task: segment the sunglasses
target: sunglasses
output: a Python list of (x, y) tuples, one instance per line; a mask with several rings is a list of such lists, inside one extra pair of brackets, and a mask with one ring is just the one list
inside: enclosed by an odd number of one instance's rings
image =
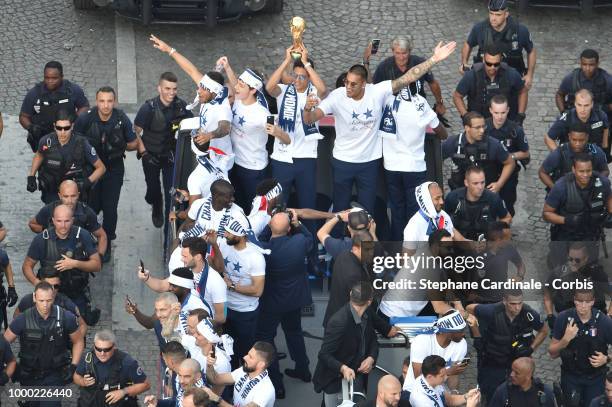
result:
[(66, 127), (58, 126), (56, 124), (55, 129), (58, 131), (69, 131), (71, 128), (71, 126), (64, 126)]
[(490, 67), (494, 67), (496, 68), (500, 66), (502, 62), (492, 63), (485, 61), (485, 64)]
[(580, 263), (585, 259), (580, 258), (576, 258), (574, 257), (568, 256), (568, 261), (571, 262), (576, 263)]
[(361, 85), (361, 83), (355, 82), (349, 82), (349, 81), (345, 79), (343, 82), (345, 86), (346, 87), (353, 88), (357, 87)]
[(297, 80), (301, 80), (303, 81), (308, 80), (308, 77), (306, 75), (291, 73), (290, 76), (291, 77)]
[(112, 351), (114, 347), (114, 345), (110, 347), (106, 348), (100, 348), (94, 345), (94, 349), (98, 352), (103, 353), (108, 353)]

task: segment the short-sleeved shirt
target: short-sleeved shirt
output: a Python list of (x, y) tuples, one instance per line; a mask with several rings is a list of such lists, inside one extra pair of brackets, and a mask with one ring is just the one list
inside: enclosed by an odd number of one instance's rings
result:
[[(592, 317), (585, 325), (577, 315), (575, 308), (571, 308), (558, 314), (553, 330), (553, 338), (559, 340), (563, 338), (567, 326), (571, 318), (578, 327), (578, 334), (593, 336), (594, 335), (603, 339), (608, 346), (612, 344), (612, 319), (602, 312), (595, 309), (592, 310)], [(594, 317), (599, 314), (598, 318)]]
[(0, 267), (4, 269), (5, 267), (9, 265), (10, 261), (7, 252), (2, 248), (0, 248)]
[(0, 356), (2, 359), (0, 362), (0, 366), (4, 366), (10, 362), (15, 359), (15, 357), (11, 349), (10, 345), (6, 340), (2, 334), (0, 341)]
[(504, 134), (510, 131), (509, 127), (510, 125), (508, 121), (506, 121), (499, 130), (493, 126), (487, 126), (486, 133), (485, 133), (487, 137), (494, 138), (501, 142), (509, 153), (520, 152), (525, 152), (529, 151), (528, 141), (523, 128), (519, 126), (514, 127), (514, 137), (512, 137), (510, 142), (506, 141), (504, 143)]
[[(208, 275), (204, 292), (203, 301), (210, 307), (211, 317), (214, 318), (215, 314), (214, 304), (224, 304), (227, 300), (227, 286), (218, 271), (209, 266)], [(194, 273), (194, 282), (196, 289), (194, 289), (197, 293), (197, 289), (203, 274), (200, 272)], [(198, 291), (198, 294), (202, 300), (202, 293)]]
[[(97, 122), (100, 129), (100, 134), (110, 134), (116, 126), (120, 126), (125, 143), (133, 142), (136, 138), (132, 123), (128, 116), (121, 110), (113, 109), (111, 116), (108, 121), (102, 121), (98, 113), (97, 109), (90, 109), (89, 111), (83, 114), (79, 115), (74, 124), (74, 131), (84, 136), (93, 122)], [(98, 153), (103, 154), (99, 150)]]
[[(565, 112), (553, 123), (547, 134), (552, 140), (561, 140), (563, 143), (567, 141), (570, 128), (570, 122), (578, 123), (579, 121), (575, 108)], [(595, 130), (599, 128), (608, 129), (609, 127), (608, 116), (598, 109), (591, 112), (586, 124), (591, 130)]]
[[(139, 365), (138, 362), (129, 355), (126, 354), (121, 362), (121, 368), (119, 374), (120, 382), (130, 382), (135, 384), (144, 383), (146, 376), (143, 370)], [(91, 351), (93, 362), (96, 380), (97, 383), (105, 383), (108, 379), (111, 373), (112, 363), (113, 365), (112, 358), (118, 357), (116, 349), (115, 353), (109, 361), (102, 363), (97, 357), (94, 351)], [(90, 352), (85, 351), (81, 357), (76, 369), (76, 373), (82, 376), (88, 373), (87, 364), (85, 359)]]
[(69, 81), (64, 80), (57, 90), (49, 91), (44, 83), (39, 83), (29, 90), (23, 101), (20, 112), (32, 116), (36, 115), (40, 110), (40, 99), (43, 94), (64, 93), (70, 93), (69, 98), (73, 103), (77, 110), (89, 106), (89, 102), (86, 97), (81, 87)]
[[(78, 317), (80, 316), (80, 312), (78, 308), (73, 301), (62, 293), (58, 292), (55, 297), (54, 304), (59, 306), (66, 310), (71, 312)], [(20, 313), (22, 313), (34, 306), (34, 301), (33, 294), (29, 295), (26, 295), (22, 297), (17, 306)]]
[(350, 251), (352, 246), (352, 242), (351, 238), (347, 237), (341, 238), (336, 238), (332, 236), (328, 236), (324, 242), (324, 247), (327, 253), (333, 258), (335, 258), (342, 253), (346, 251)]
[(99, 158), (95, 149), (88, 141), (81, 136), (74, 133), (72, 135), (66, 144), (60, 145), (57, 135), (55, 132), (44, 137), (40, 140), (37, 152), (42, 155), (44, 155), (46, 150), (51, 146), (55, 145), (59, 146), (59, 151), (66, 163), (74, 156), (74, 150), (77, 145), (77, 137), (82, 138), (81, 143), (83, 150), (85, 159), (92, 167), (99, 159)]
[[(494, 322), (496, 313), (504, 305), (500, 302), (496, 303), (490, 304), (477, 304), (474, 310), (474, 314), (478, 320), (482, 321), (483, 325), (487, 326), (492, 324)], [(533, 331), (539, 331), (544, 325), (544, 323), (537, 312), (527, 304), (523, 304), (523, 307), (521, 313), (530, 313), (532, 317), (527, 316), (526, 318), (530, 326)], [(515, 324), (519, 321), (517, 316), (511, 323), (504, 310), (504, 318), (510, 326)], [(483, 337), (489, 339), (491, 334), (487, 329), (483, 329)]]
[[(373, 77), (373, 83), (376, 84), (386, 80), (394, 80), (399, 78), (412, 68), (426, 61), (424, 58), (419, 56), (410, 54), (408, 58), (406, 71), (401, 71), (395, 62), (395, 58), (392, 56), (386, 58), (380, 62), (375, 71)], [(430, 84), (434, 81), (434, 77), (433, 72), (429, 71), (415, 82), (410, 84), (410, 92), (413, 94), (419, 93), (422, 97), (426, 97), (424, 86), (425, 81)]]
[[(34, 317), (41, 329), (45, 330), (50, 329), (52, 324), (57, 316), (57, 310), (62, 308), (58, 306), (51, 308), (48, 319), (43, 319), (37, 310), (33, 310)], [(66, 310), (62, 310), (65, 332), (68, 336), (69, 335), (77, 331), (78, 327), (78, 318), (71, 312)], [(10, 323), (9, 328), (17, 337), (21, 336), (25, 329), (26, 325), (26, 314), (20, 314)], [(51, 317), (51, 313), (53, 313), (53, 318)]]
[[(225, 267), (225, 271), (231, 281), (237, 285), (252, 285), (252, 277), (261, 276), (265, 276), (265, 260), (263, 255), (259, 249), (253, 244), (248, 242), (245, 249), (239, 251), (222, 240), (219, 244), (220, 251), (224, 259)], [(259, 298), (238, 293), (234, 291), (227, 291), (227, 307), (233, 311), (242, 312), (249, 312), (257, 309), (259, 302)]]
[(228, 180), (227, 174), (220, 168), (216, 166), (214, 162), (207, 157), (202, 156), (198, 158), (198, 163), (188, 178), (187, 184), (189, 193), (191, 195), (199, 195), (203, 198), (207, 198), (211, 194), (210, 187), (214, 181), (221, 179)]
[[(567, 184), (566, 177), (563, 177), (556, 181), (556, 182), (547, 196), (546, 195), (545, 203), (558, 211), (566, 204), (567, 198)], [(604, 184), (604, 192), (603, 201), (605, 205), (610, 195), (610, 180), (606, 177), (598, 176), (599, 180)], [(578, 190), (586, 199), (590, 193), (588, 189), (582, 189), (578, 187)]]
[(554, 270), (547, 281), (548, 285), (546, 288), (551, 292), (554, 306), (557, 313), (574, 307), (573, 290), (555, 288), (555, 281), (558, 288), (561, 283), (591, 282), (594, 286), (595, 300), (594, 307), (607, 313), (606, 298), (610, 292), (609, 278), (603, 267), (596, 263), (591, 263), (584, 266), (575, 272), (570, 269), (567, 265), (563, 265)]
[[(484, 39), (486, 35), (486, 30), (490, 29), (491, 27), (488, 19), (477, 23), (473, 26), (466, 41), (471, 48), (473, 48), (484, 42)], [(533, 44), (531, 36), (527, 27), (522, 24), (518, 24), (517, 36), (518, 42), (517, 46), (522, 50), (524, 50), (529, 54), (533, 49)], [(505, 29), (499, 32), (493, 29), (493, 41), (497, 42), (501, 41), (506, 30)], [(507, 26), (510, 26), (512, 17), (508, 17)]]
[[(45, 259), (46, 251), (46, 246), (45, 231), (44, 231), (36, 235), (31, 243), (26, 256), (38, 262)], [(93, 238), (89, 232), (81, 228), (79, 237), (82, 243), (85, 255), (89, 257), (97, 252), (96, 246), (94, 242)], [(60, 253), (65, 253), (68, 251), (74, 252), (77, 241), (76, 240), (76, 232), (65, 239), (56, 239), (59, 254)]]
[(333, 114), (335, 118), (336, 137), (333, 150), (333, 157), (338, 160), (350, 163), (363, 163), (382, 158), (382, 146), (381, 139), (378, 135), (379, 126), (382, 115), (384, 103), (388, 96), (392, 94), (392, 86), (391, 81), (385, 81), (375, 85), (366, 84), (364, 95), (360, 100), (355, 100), (347, 96), (345, 87), (338, 88), (331, 92), (318, 106), (324, 114)]
[[(200, 129), (206, 132), (212, 132), (218, 129), (220, 121), (232, 122), (232, 111), (227, 98), (221, 103), (207, 103), (200, 105)], [(227, 135), (220, 138), (215, 138), (210, 140), (210, 146), (221, 150), (228, 155), (233, 154), (233, 148), (229, 133)], [(199, 151), (195, 145), (193, 137), (191, 141), (193, 152)], [(198, 153), (203, 155), (203, 152)], [(233, 160), (231, 166), (233, 166)]]
[[(77, 202), (74, 212), (74, 225), (82, 227), (91, 233), (93, 233), (101, 228), (101, 226), (98, 222), (96, 213), (88, 206), (81, 202)], [(52, 216), (54, 208), (60, 203), (58, 202), (48, 204), (41, 208), (35, 217), (36, 222), (45, 229), (52, 225)]]
[(232, 108), (233, 118), (230, 136), (235, 156), (235, 164), (247, 169), (254, 170), (263, 170), (268, 164), (268, 153), (266, 146), (269, 136), (266, 131), (267, 118), (270, 114), (269, 110), (257, 101), (249, 105), (245, 105), (241, 100), (235, 100)]
[[(559, 92), (565, 95), (574, 94), (573, 89), (573, 84), (574, 70), (567, 75), (563, 79), (561, 83), (559, 88)], [(607, 101), (609, 104), (612, 100), (612, 75), (600, 68), (599, 71), (599, 75), (604, 75), (606, 79), (607, 93)], [(594, 80), (596, 76), (590, 79), (587, 79), (581, 69), (579, 75), (579, 81), (582, 87), (591, 91), (593, 90), (594, 86)]]
[[(509, 263), (513, 263), (517, 267), (523, 262), (522, 257), (514, 245), (509, 242), (495, 252), (489, 250), (485, 253), (484, 266), (484, 278), (488, 279), (492, 282), (504, 282), (508, 280), (508, 267)], [(503, 289), (484, 289), (479, 283), (479, 288), (476, 292), (479, 302), (498, 302), (502, 300)]]
[[(134, 125), (144, 129), (149, 129), (152, 120), (154, 116), (154, 109), (148, 101), (140, 107), (134, 120)], [(163, 104), (159, 97), (154, 98), (154, 102), (161, 110), (166, 120), (166, 123), (171, 123), (175, 118), (175, 104), (177, 104), (185, 106), (187, 104), (177, 96), (174, 100), (168, 107)], [(183, 116), (187, 118), (193, 116), (191, 112), (184, 109)]]
[(254, 378), (250, 378), (241, 367), (231, 372), (234, 382), (233, 405), (236, 407), (245, 407), (250, 403), (254, 403), (260, 407), (273, 407), (275, 400), (275, 390), (266, 370), (260, 375)]
[[(488, 160), (495, 161), (501, 164), (509, 158), (509, 154), (505, 147), (496, 138), (488, 138), (482, 140), (488, 140), (488, 146), (487, 150)], [(458, 150), (459, 140), (461, 138), (462, 147), (467, 144), (467, 140), (464, 134), (451, 136), (442, 143), (442, 152), (443, 160), (452, 157), (456, 152)]]
[[(571, 148), (566, 148), (562, 146), (550, 152), (543, 162), (542, 167), (545, 172), (551, 173), (562, 166), (562, 159), (561, 150), (565, 151), (565, 159), (571, 164), (575, 155), (575, 154)], [(591, 159), (593, 163), (593, 171), (601, 172), (608, 170), (606, 157), (604, 152), (599, 146), (592, 144), (588, 144), (585, 149), (585, 151), (591, 154)]]
[(411, 361), (405, 381), (403, 385), (403, 389), (412, 392), (415, 385), (416, 378), (414, 374), (413, 363), (417, 363), (421, 364), (427, 356), (436, 355), (440, 356), (445, 360), (447, 369), (454, 364), (459, 363), (463, 360), (467, 353), (467, 343), (465, 338), (458, 342), (451, 341), (446, 348), (441, 347), (438, 342), (435, 334), (422, 334), (414, 337), (410, 347), (410, 361)]
[[(427, 219), (419, 212), (415, 213), (409, 221), (404, 229), (403, 236), (404, 242), (403, 244), (405, 248), (415, 250), (427, 244), (430, 235), (433, 230), (430, 228), (431, 219), (427, 218)], [(447, 230), (452, 236), (454, 233), (454, 227), (451, 216), (442, 209), (438, 215), (443, 221), (443, 228)]]
[[(434, 388), (428, 387), (426, 391), (421, 385), (416, 385), (414, 389), (410, 394), (409, 400), (411, 405), (415, 407), (437, 407), (444, 406), (444, 397), (446, 389), (444, 385), (439, 385)], [(419, 381), (424, 376), (422, 375), (417, 378)]]
[(475, 202), (469, 201), (466, 196), (466, 188), (462, 187), (449, 192), (449, 194), (445, 197), (444, 204), (446, 210), (453, 215), (462, 199), (465, 199), (469, 211), (469, 207), (477, 204), (488, 205), (489, 209), (490, 219), (501, 219), (508, 215), (508, 212), (504, 202), (498, 194), (485, 189), (479, 199)]

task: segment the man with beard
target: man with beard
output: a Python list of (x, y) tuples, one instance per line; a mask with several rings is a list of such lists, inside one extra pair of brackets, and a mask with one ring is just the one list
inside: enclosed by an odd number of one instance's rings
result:
[(146, 329), (153, 329), (156, 335), (160, 349), (162, 348), (166, 341), (161, 335), (162, 329), (162, 325), (167, 321), (171, 314), (174, 304), (180, 304), (175, 294), (168, 292), (164, 292), (159, 294), (156, 298), (154, 306), (155, 310), (154, 314), (150, 316), (144, 314), (138, 309), (137, 305), (126, 299), (125, 308), (127, 313), (134, 316), (138, 323)]
[(227, 298), (227, 307), (226, 328), (227, 332), (235, 341), (235, 357), (233, 361), (233, 367), (246, 354), (255, 341), (255, 336), (258, 313), (259, 299), (264, 290), (266, 265), (262, 249), (248, 241), (247, 234), (248, 224), (246, 218), (233, 218), (225, 228), (225, 240), (219, 244), (220, 251), (215, 255), (220, 255), (224, 259), (221, 271), (228, 289)]
[(448, 376), (448, 385), (451, 390), (458, 388), (459, 376), (467, 369), (467, 363), (464, 359), (467, 353), (467, 343), (464, 338), (464, 330), (467, 326), (466, 322), (457, 310), (450, 310), (437, 320), (431, 330), (415, 337), (411, 343), (410, 352), (410, 364), (402, 390), (401, 400), (408, 400), (417, 385), (416, 380), (422, 373), (421, 368), (425, 358), (432, 355), (438, 355), (446, 361), (446, 372)]
[(34, 218), (30, 219), (28, 226), (34, 233), (40, 233), (45, 229), (52, 225), (52, 215), (55, 208), (61, 204), (68, 206), (73, 210), (74, 216), (74, 225), (83, 228), (92, 234), (96, 238), (98, 252), (101, 257), (105, 254), (108, 242), (106, 233), (103, 228), (98, 222), (96, 213), (84, 203), (79, 200), (79, 191), (77, 183), (72, 180), (64, 180), (59, 187), (59, 200), (46, 205), (38, 212)]
[(144, 402), (147, 407), (183, 407), (183, 402), (184, 392), (192, 387), (201, 388), (205, 385), (202, 380), (201, 368), (199, 363), (193, 359), (184, 359), (181, 363), (177, 371), (177, 379), (178, 388), (175, 397), (158, 401), (156, 396), (150, 395), (145, 397)]
[(478, 381), (486, 400), (490, 401), (497, 387), (503, 382), (510, 372), (513, 361), (520, 357), (529, 357), (543, 342), (548, 332), (548, 328), (540, 318), (538, 313), (528, 305), (523, 303), (523, 294), (521, 290), (508, 290), (504, 292), (502, 302), (490, 304), (471, 304), (466, 307), (467, 311), (478, 319), (482, 328), (482, 337), (483, 351), (479, 353), (478, 370)]
[(219, 407), (273, 407), (275, 400), (275, 389), (268, 375), (267, 367), (276, 357), (274, 347), (270, 344), (266, 342), (256, 342), (253, 346), (243, 358), (243, 366), (229, 373), (218, 374), (214, 368), (216, 361), (210, 353), (207, 359), (207, 377), (209, 377), (211, 382), (217, 385), (234, 385), (233, 404), (228, 403), (210, 391), (207, 391), (212, 402), (218, 404)]
[(376, 399), (372, 401), (366, 401), (358, 403), (356, 407), (398, 407), (401, 391), (401, 384), (397, 378), (392, 375), (385, 375), (378, 381)]

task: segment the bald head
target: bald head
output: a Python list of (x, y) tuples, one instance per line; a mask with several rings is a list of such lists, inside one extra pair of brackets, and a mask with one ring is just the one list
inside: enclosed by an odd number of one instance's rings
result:
[(77, 195), (79, 191), (77, 183), (75, 181), (71, 180), (65, 180), (60, 184), (59, 189), (60, 195), (62, 192), (69, 191), (76, 191)]
[(198, 372), (200, 372), (201, 368), (199, 362), (194, 359), (188, 358), (190, 359), (185, 359), (180, 365), (179, 369), (182, 371), (185, 370), (194, 374)]
[(74, 210), (78, 201), (79, 197), (79, 192), (78, 185), (72, 180), (65, 180), (60, 185), (58, 194), (62, 204), (66, 205), (70, 207)]
[(385, 375), (379, 380), (377, 390), (377, 405), (383, 405), (391, 407), (397, 407), (399, 402), (402, 387), (400, 382), (395, 376), (391, 375)]
[(289, 216), (283, 212), (279, 212), (272, 217), (269, 224), (271, 231), (273, 235), (284, 235), (288, 233), (290, 227), (290, 223)]
[(61, 204), (56, 207), (53, 212), (53, 218), (62, 218), (67, 217), (72, 218), (73, 216), (73, 210), (67, 205)]
[(180, 363), (178, 370), (178, 376), (179, 382), (182, 388), (185, 389), (191, 388), (201, 377), (201, 368), (200, 363), (193, 359), (185, 359)]
[(535, 364), (532, 358), (526, 357), (522, 357), (517, 359), (513, 362), (513, 367), (515, 367), (520, 370), (526, 374), (532, 375), (535, 370)]

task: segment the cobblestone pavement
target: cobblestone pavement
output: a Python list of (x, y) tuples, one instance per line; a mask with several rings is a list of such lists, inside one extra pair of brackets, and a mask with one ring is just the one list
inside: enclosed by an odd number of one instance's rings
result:
[[(375, 0), (347, 1), (306, 0), (299, 2), (287, 1), (282, 15), (260, 15), (221, 25), (213, 30), (201, 26), (161, 25), (149, 27), (134, 24), (139, 103), (154, 95), (158, 75), (165, 70), (179, 71), (175, 64), (148, 44), (148, 33), (154, 33), (175, 47), (203, 70), (210, 69), (218, 56), (227, 55), (237, 72), (249, 65), (269, 75), (281, 60), (290, 41), (288, 22), (293, 15), (303, 16), (307, 23), (305, 42), (320, 72), (328, 85), (333, 85), (338, 74), (354, 63), (360, 62), (363, 48), (372, 37), (382, 39), (381, 50), (372, 60), (373, 67), (387, 54), (391, 38), (398, 34), (412, 35), (415, 45), (414, 54), (428, 55), (439, 40), (456, 40), (461, 46), (472, 24), (486, 16), (484, 0), (438, 0), (429, 3), (413, 0), (379, 2)], [(0, 41), (3, 57), (0, 61), (0, 110), (4, 113), (17, 114), (26, 90), (42, 78), (42, 66), (47, 60), (56, 59), (64, 63), (66, 77), (82, 85), (91, 100), (98, 86), (116, 84), (114, 15), (104, 10), (76, 12), (70, 0), (0, 0), (0, 15), (3, 31)], [(600, 50), (602, 67), (612, 68), (609, 21), (612, 11), (602, 11), (586, 21), (575, 11), (530, 10), (529, 15), (519, 17), (530, 28), (538, 53), (538, 65), (529, 104), (525, 126), (531, 145), (532, 163), (526, 173), (521, 174), (517, 215), (514, 225), (519, 239), (541, 243), (547, 241), (547, 230), (540, 214), (544, 191), (537, 179), (537, 169), (547, 153), (542, 140), (545, 132), (557, 115), (553, 95), (562, 77), (576, 66), (578, 54), (586, 47)], [(40, 206), (38, 198), (25, 192), (25, 176), (31, 157), (14, 116), (7, 121), (8, 129), (0, 143), (0, 161), (4, 176), (0, 181), (0, 218), (9, 228), (7, 248), (17, 275), (19, 294), (23, 295), (28, 290), (19, 269), (32, 236), (25, 224)], [(117, 332), (120, 346), (141, 361), (147, 373), (156, 371), (157, 358), (153, 334), (145, 331), (124, 330)], [(95, 281), (94, 299), (103, 311), (101, 327), (111, 327), (121, 311), (107, 300), (112, 295), (118, 296), (117, 287), (113, 287), (113, 275), (119, 272), (110, 264)], [(457, 68), (459, 57), (458, 53), (433, 71), (440, 80), (454, 132), (459, 131), (459, 121), (452, 103), (451, 94), (459, 79)], [(545, 356), (546, 342), (536, 354), (539, 376), (549, 382), (558, 375), (558, 364)], [(301, 405), (313, 405), (312, 386), (286, 381), (289, 399), (277, 405), (296, 404), (295, 391), (303, 395)], [(129, 192), (125, 184), (122, 205), (129, 201), (136, 213), (142, 205), (142, 196)], [(193, 85), (181, 71), (179, 75), (182, 96), (188, 99), (193, 96)], [(134, 246), (134, 251), (139, 251), (140, 240), (120, 236), (116, 244)], [(313, 334), (321, 335), (320, 324), (306, 318), (303, 325)], [(135, 183), (143, 182), (141, 173), (136, 171), (125, 176)], [(313, 343), (310, 353), (313, 370), (318, 346)], [(476, 382), (473, 364), (468, 373), (468, 383)], [(126, 106), (133, 114), (137, 106)]]

